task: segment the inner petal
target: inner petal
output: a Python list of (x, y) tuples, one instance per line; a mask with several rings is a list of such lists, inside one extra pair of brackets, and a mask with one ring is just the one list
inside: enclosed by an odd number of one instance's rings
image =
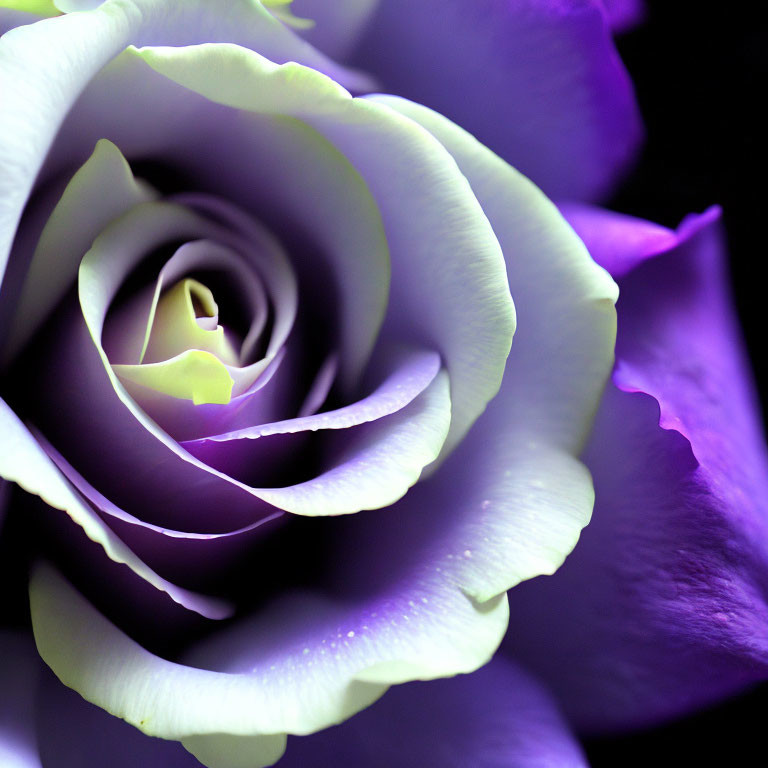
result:
[(218, 307), (210, 289), (195, 279), (185, 278), (177, 283), (161, 296), (148, 326), (141, 363), (154, 363), (164, 361), (192, 349), (210, 352), (224, 364), (237, 365), (239, 356), (224, 328), (218, 324)]

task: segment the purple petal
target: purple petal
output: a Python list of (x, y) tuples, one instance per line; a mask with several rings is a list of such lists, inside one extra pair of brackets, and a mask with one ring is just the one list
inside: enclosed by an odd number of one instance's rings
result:
[(67, 524), (75, 523), (90, 542), (95, 543), (112, 562), (127, 567), (131, 573), (183, 607), (210, 618), (223, 618), (231, 612), (231, 608), (221, 601), (200, 595), (172, 584), (148, 567), (94, 512), (62, 474), (35, 438), (4, 401), (0, 399), (0, 421), (3, 437), (0, 443), (0, 474), (8, 481), (16, 482), (21, 488), (40, 497), (54, 510), (53, 517), (59, 520), (64, 519), (60, 510), (67, 514)]
[(352, 60), (375, 74), (384, 90), (425, 104), (452, 119), (532, 179), (552, 198), (595, 199), (606, 195), (635, 154), (642, 131), (630, 81), (615, 49), (604, 10), (599, 0), (521, 1), (497, 0), (388, 0), (381, 2)]
[(645, 19), (646, 9), (644, 0), (601, 0), (604, 6), (608, 17), (608, 21), (614, 32), (619, 33), (628, 31), (639, 24)]
[(571, 558), (555, 576), (521, 585), (510, 594), (512, 617), (507, 649), (532, 668), (555, 691), (572, 721), (585, 730), (610, 730), (644, 725), (683, 714), (765, 678), (768, 667), (768, 607), (765, 596), (768, 579), (768, 461), (748, 365), (728, 291), (722, 237), (716, 210), (684, 221), (670, 249), (643, 261), (645, 224), (624, 220), (628, 242), (637, 243), (636, 266), (620, 282), (618, 360), (613, 383), (605, 394), (585, 459), (595, 478), (596, 502), (593, 520)]
[(539, 684), (510, 661), (499, 656), (475, 673), (436, 681), (408, 683), (391, 689), (381, 700), (343, 724), (307, 737), (289, 738), (286, 754), (278, 768), (340, 765), (370, 768), (501, 768), (587, 768), (586, 759), (551, 697)]
[(37, 680), (43, 667), (42, 663), (36, 651), (33, 638), (27, 633), (2, 629), (0, 633), (0, 764), (5, 768), (41, 768), (42, 764), (38, 752), (34, 718), (34, 697)]
[(195, 583), (205, 583), (214, 574), (228, 568), (234, 568), (252, 546), (255, 539), (274, 529), (274, 525), (284, 514), (279, 511), (242, 529), (216, 534), (199, 534), (173, 530), (146, 522), (121, 509), (101, 494), (91, 485), (49, 444), (39, 436), (39, 440), (58, 468), (83, 497), (98, 511), (111, 530), (117, 534), (139, 558), (160, 573), (179, 583), (188, 583), (191, 577)]
[(335, 0), (331, 3), (321, 0), (293, 0), (292, 9), (297, 16), (310, 19), (316, 23), (312, 28), (302, 31), (302, 36), (323, 52), (338, 60), (344, 60), (358, 40), (376, 7), (383, 0)]

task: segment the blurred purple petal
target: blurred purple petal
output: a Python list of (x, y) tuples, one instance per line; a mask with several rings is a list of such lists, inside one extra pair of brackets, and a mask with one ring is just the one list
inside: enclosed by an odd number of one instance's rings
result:
[(351, 60), (375, 74), (383, 90), (425, 104), (452, 119), (533, 180), (552, 198), (595, 199), (606, 195), (634, 157), (641, 137), (641, 125), (630, 81), (613, 44), (604, 8), (598, 0), (421, 0), (383, 0)]
[(655, 223), (586, 205), (571, 203), (558, 205), (561, 212), (579, 236), (588, 246), (590, 254), (595, 261), (611, 273), (614, 279), (619, 279), (647, 259), (669, 250), (677, 245), (680, 237), (675, 232)]
[(286, 754), (278, 768), (327, 768), (338, 765), (372, 768), (561, 768), (587, 768), (586, 759), (552, 698), (537, 682), (508, 660), (498, 656), (487, 665), (474, 673), (441, 680), (408, 683), (391, 689), (375, 704), (341, 725), (307, 737), (289, 738)]
[(615, 33), (622, 33), (628, 31), (644, 21), (646, 14), (645, 0), (601, 0), (604, 6), (607, 14), (609, 23)]
[(672, 247), (643, 261), (645, 224), (625, 219), (627, 241), (636, 243), (635, 268), (620, 281), (618, 358), (613, 384), (606, 391), (585, 459), (594, 476), (597, 500), (593, 520), (572, 556), (555, 576), (523, 584), (510, 594), (512, 624), (506, 647), (550, 685), (574, 723), (585, 730), (604, 731), (651, 724), (699, 708), (765, 677), (768, 670), (768, 515), (768, 460), (748, 364), (730, 297), (718, 214), (716, 210), (687, 219), (678, 230)]
[(5, 768), (42, 768), (35, 731), (34, 699), (37, 682), (43, 667), (31, 635), (25, 632), (0, 629), (0, 764)]

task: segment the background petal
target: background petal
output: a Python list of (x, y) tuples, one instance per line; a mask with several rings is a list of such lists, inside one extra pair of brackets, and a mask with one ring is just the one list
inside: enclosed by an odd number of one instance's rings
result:
[(587, 768), (586, 759), (551, 697), (537, 682), (504, 657), (497, 657), (475, 673), (442, 680), (409, 683), (392, 689), (375, 704), (341, 725), (307, 737), (289, 738), (286, 755), (279, 764), (279, 768), (328, 768), (334, 765), (358, 766), (368, 768), (545, 768)]
[(381, 0), (351, 60), (375, 74), (382, 89), (425, 104), (452, 119), (537, 183), (551, 198), (596, 199), (606, 195), (632, 159), (638, 147), (642, 129), (631, 83), (614, 47), (604, 7), (600, 0), (426, 0)]
[[(643, 261), (620, 281), (618, 360), (613, 383), (606, 392), (584, 457), (595, 478), (596, 506), (593, 521), (573, 555), (553, 577), (524, 584), (510, 594), (513, 617), (506, 647), (550, 685), (574, 723), (585, 730), (602, 731), (647, 725), (701, 707), (765, 677), (768, 666), (768, 532), (767, 528), (768, 460), (748, 365), (727, 288), (722, 239), (716, 210), (683, 222), (670, 249)], [(625, 220), (628, 241), (642, 245), (644, 225)]]
[(5, 768), (41, 768), (42, 764), (38, 752), (34, 718), (34, 698), (38, 678), (43, 668), (31, 636), (25, 632), (0, 629), (0, 764)]

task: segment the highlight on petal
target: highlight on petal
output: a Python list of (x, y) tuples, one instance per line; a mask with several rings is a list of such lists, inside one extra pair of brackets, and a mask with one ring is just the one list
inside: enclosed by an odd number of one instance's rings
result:
[[(577, 728), (604, 732), (651, 725), (708, 705), (765, 677), (768, 670), (768, 605), (765, 595), (768, 562), (766, 500), (768, 496), (768, 453), (736, 315), (729, 295), (718, 209), (687, 218), (672, 236), (669, 247), (654, 253), (647, 223), (593, 210), (593, 223), (604, 217), (610, 242), (634, 243), (636, 252), (623, 261), (636, 265), (620, 279), (619, 326), (616, 367), (583, 457), (595, 477), (595, 517), (572, 556), (553, 577), (524, 584), (510, 594), (513, 626), (505, 645), (549, 685)], [(603, 251), (596, 225), (587, 245)], [(626, 230), (624, 239), (611, 230), (620, 224)]]
[(60, 679), (87, 699), (151, 735), (181, 740), (211, 768), (229, 768), (242, 764), (244, 748), (254, 768), (275, 762), (287, 733), (307, 734), (343, 720), (379, 698), (389, 685), (416, 677), (426, 679), (473, 670), (489, 658), (497, 644), (507, 620), (506, 600), (502, 596), (479, 611), (459, 592), (448, 590), (420, 602), (418, 584), (410, 593), (413, 607), (408, 606), (405, 595), (383, 597), (373, 609), (299, 596), (286, 598), (251, 622), (240, 623), (197, 650), (187, 666), (166, 661), (143, 649), (101, 616), (49, 566), (41, 564), (34, 571), (30, 585), (32, 620), (39, 653)]
[(207, 403), (226, 404), (230, 402), (234, 382), (225, 365), (214, 355), (209, 352), (193, 349), (182, 353), (171, 359), (156, 363), (146, 363), (139, 365), (113, 365), (113, 370), (124, 383), (138, 384), (159, 393), (182, 399), (191, 399), (195, 405)]

